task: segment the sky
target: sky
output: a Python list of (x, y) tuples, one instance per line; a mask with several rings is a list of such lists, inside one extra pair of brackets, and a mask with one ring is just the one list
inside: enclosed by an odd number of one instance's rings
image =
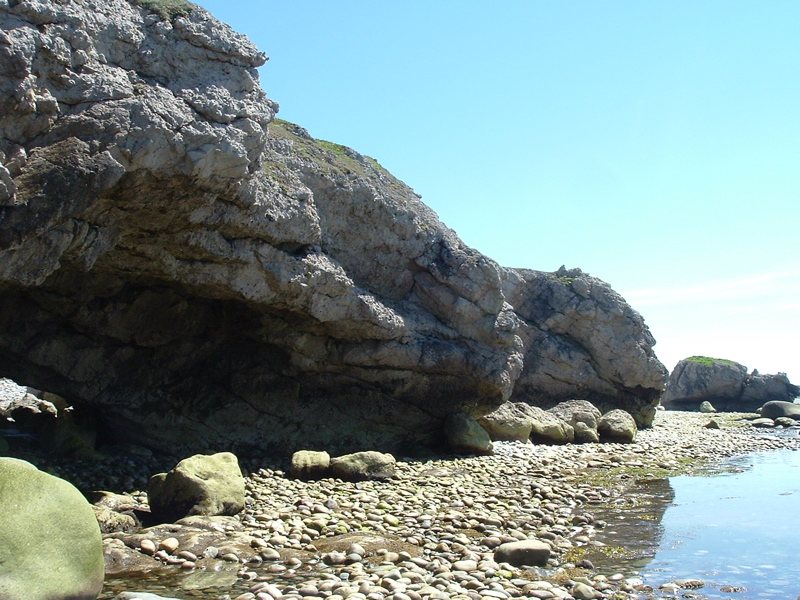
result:
[(800, 339), (800, 76), (799, 1), (788, 1), (520, 0), (481, 1), (467, 0), (337, 0), (202, 0), (195, 2), (248, 37), (271, 58), (260, 70), (262, 88), (281, 106), (279, 117), (304, 126), (312, 136), (348, 146), (373, 158), (414, 189), (465, 242), (505, 266), (549, 271), (576, 267), (607, 282), (643, 315), (657, 341), (655, 352), (670, 371), (681, 358), (702, 355), (734, 360), (763, 373), (786, 372), (796, 384), (800, 377), (796, 339)]

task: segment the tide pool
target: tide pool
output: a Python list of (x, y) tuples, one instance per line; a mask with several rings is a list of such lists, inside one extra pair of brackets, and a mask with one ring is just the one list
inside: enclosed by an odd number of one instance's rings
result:
[(800, 452), (788, 450), (755, 454), (726, 461), (719, 470), (705, 476), (681, 476), (663, 480), (643, 481), (630, 508), (623, 505), (607, 512), (608, 528), (599, 538), (607, 544), (633, 549), (634, 555), (622, 561), (612, 560), (601, 566), (603, 573), (616, 567), (627, 573), (638, 568), (640, 579), (656, 588), (663, 583), (678, 579), (701, 579), (705, 586), (692, 592), (708, 599), (734, 598), (744, 600), (771, 598), (784, 600), (797, 598), (800, 593), (800, 570), (796, 567), (800, 546), (796, 516), (800, 507)]

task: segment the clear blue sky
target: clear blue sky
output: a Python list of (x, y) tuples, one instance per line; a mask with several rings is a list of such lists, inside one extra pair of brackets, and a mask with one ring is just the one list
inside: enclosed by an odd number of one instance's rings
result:
[(656, 352), (669, 369), (686, 356), (700, 354), (732, 359), (763, 372), (783, 371), (800, 381), (797, 341), (800, 336), (800, 76), (800, 1), (785, 1), (499, 1), (328, 1), (201, 0), (199, 4), (250, 37), (271, 59), (260, 71), (262, 87), (281, 107), (279, 117), (302, 125), (315, 137), (344, 144), (374, 158), (423, 196), (423, 200), (467, 243), (506, 266), (552, 271), (563, 265), (577, 267), (608, 282), (642, 313), (658, 341)]

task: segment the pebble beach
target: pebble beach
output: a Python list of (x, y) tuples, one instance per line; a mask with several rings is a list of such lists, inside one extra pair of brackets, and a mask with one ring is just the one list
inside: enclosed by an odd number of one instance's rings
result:
[[(291, 479), (276, 465), (246, 464), (248, 498), (246, 510), (236, 517), (217, 518), (218, 540), (188, 552), (165, 526), (124, 538), (126, 544), (157, 557), (176, 574), (163, 589), (154, 584), (144, 590), (170, 597), (221, 600), (298, 600), (303, 597), (336, 600), (502, 600), (508, 598), (635, 598), (702, 597), (702, 580), (666, 581), (659, 587), (645, 586), (635, 573), (599, 571), (585, 556), (604, 547), (596, 535), (609, 525), (594, 516), (605, 507), (637, 503), (631, 492), (637, 479), (667, 477), (706, 469), (729, 457), (763, 451), (800, 448), (797, 436), (757, 432), (738, 413), (715, 415), (659, 411), (653, 428), (640, 431), (635, 443), (550, 446), (505, 442), (496, 443), (494, 455), (422, 460), (398, 457), (396, 476), (387, 481), (346, 482), (336, 479), (302, 481)], [(538, 567), (514, 566), (498, 558), (498, 549), (512, 541), (546, 546), (550, 557)], [(105, 599), (137, 584), (135, 579), (121, 586), (110, 581)], [(707, 427), (712, 419), (721, 428)]]

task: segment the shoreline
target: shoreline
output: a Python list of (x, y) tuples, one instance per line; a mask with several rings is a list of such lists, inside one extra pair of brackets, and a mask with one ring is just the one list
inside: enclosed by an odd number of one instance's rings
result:
[[(604, 525), (592, 515), (630, 493), (638, 478), (658, 478), (697, 473), (730, 457), (780, 449), (800, 449), (800, 439), (757, 431), (739, 420), (745, 415), (735, 413), (711, 414), (659, 411), (652, 428), (640, 431), (632, 444), (590, 444), (550, 446), (505, 442), (497, 443), (495, 455), (415, 460), (398, 457), (396, 476), (390, 480), (349, 483), (331, 479), (305, 482), (288, 478), (282, 470), (261, 468), (247, 474), (247, 509), (227, 523), (229, 537), (235, 531), (251, 541), (252, 557), (240, 551), (239, 562), (227, 569), (236, 575), (227, 592), (214, 591), (191, 598), (243, 600), (285, 600), (323, 598), (331, 600), (503, 600), (507, 598), (660, 598), (662, 593), (636, 582), (635, 573), (600, 574), (581, 558), (585, 550), (603, 547), (595, 538)], [(542, 568), (518, 568), (494, 561), (494, 551), (503, 543), (534, 538), (549, 544), (551, 560)], [(199, 559), (195, 570), (210, 569), (217, 559)], [(714, 418), (722, 429), (703, 427)], [(137, 538), (129, 536), (125, 543), (135, 546)]]

